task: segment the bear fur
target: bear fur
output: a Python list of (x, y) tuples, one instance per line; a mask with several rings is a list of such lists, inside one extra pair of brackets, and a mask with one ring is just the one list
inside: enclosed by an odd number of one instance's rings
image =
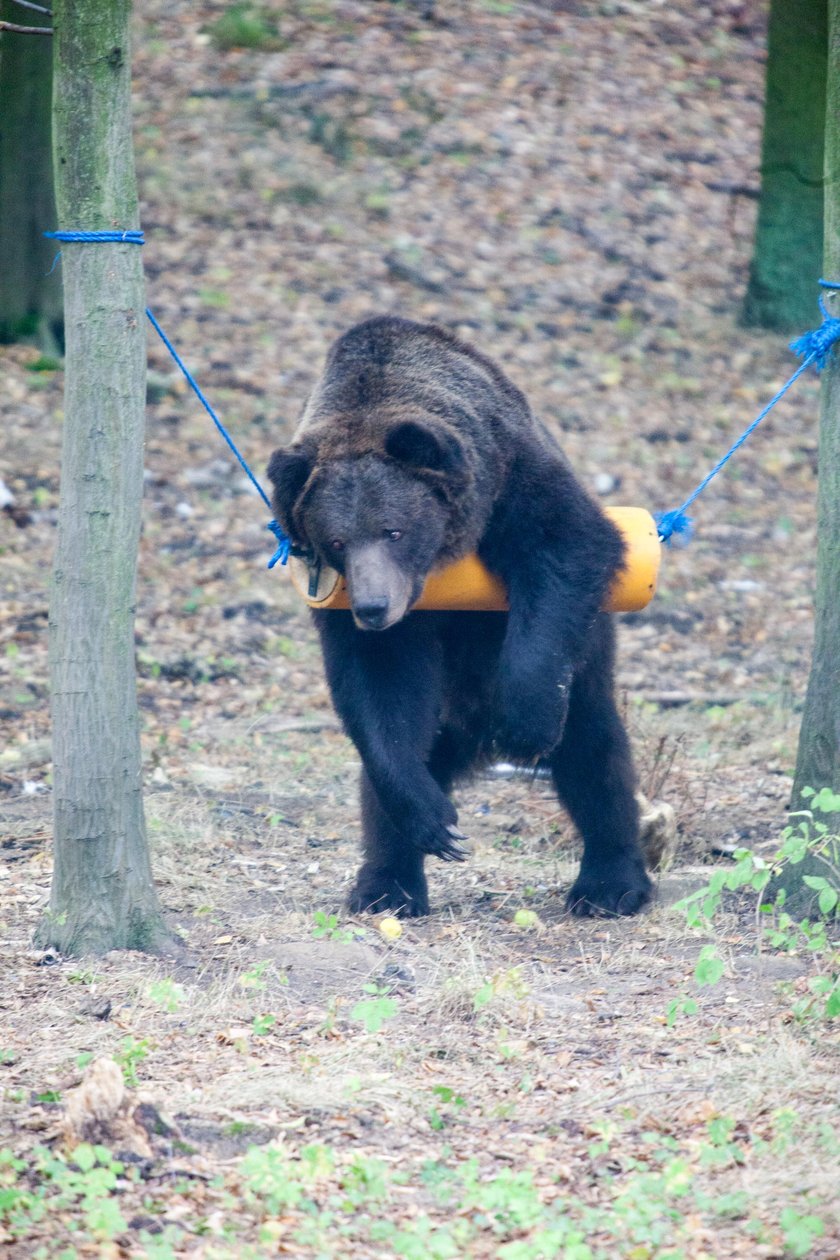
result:
[[(492, 361), (439, 327), (379, 316), (353, 327), (334, 344), (289, 447), (275, 452), (269, 465), (274, 511), (294, 543), (347, 577), (351, 611), (314, 611), (334, 705), (362, 760), (361, 795), (364, 859), (348, 903), (352, 911), (385, 911), (411, 916), (429, 913), (424, 856), (461, 861), (467, 856), (449, 791), (456, 781), (500, 756), (526, 764), (548, 763), (558, 794), (583, 838), (583, 861), (567, 902), (576, 914), (632, 914), (650, 899), (651, 887), (639, 845), (635, 779), (628, 742), (614, 699), (614, 632), (610, 616), (599, 610), (624, 557), (621, 535), (579, 483), (551, 435), (532, 414), (525, 398)], [(508, 589), (510, 612), (410, 611), (430, 572), (474, 550)]]

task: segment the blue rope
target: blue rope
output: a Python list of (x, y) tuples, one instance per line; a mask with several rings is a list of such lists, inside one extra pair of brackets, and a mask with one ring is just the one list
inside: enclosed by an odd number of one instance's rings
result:
[[(686, 510), (732, 457), (766, 416), (812, 363), (818, 372), (824, 367), (831, 349), (840, 338), (840, 320), (830, 315), (821, 296), (819, 306), (823, 319), (822, 326), (806, 333), (791, 343), (790, 348), (799, 356), (804, 356), (803, 362), (760, 413), (679, 507), (670, 511), (655, 514), (660, 540), (668, 544), (675, 543), (685, 545), (690, 541), (693, 531), (692, 519), (686, 515)], [(830, 290), (840, 290), (840, 283), (819, 280), (820, 286)]]
[(119, 230), (85, 231), (52, 231), (44, 232), (45, 237), (65, 243), (100, 243), (104, 242), (117, 243), (126, 243), (140, 245), (144, 245), (144, 233), (140, 230)]
[[(146, 307), (146, 315), (189, 384), (260, 496), (266, 507), (271, 511), (271, 504), (266, 494), (237, 448), (226, 428), (218, 417), (193, 376), (182, 360), (150, 309)], [(291, 542), (276, 519), (272, 519), (266, 526), (275, 536), (278, 545), (267, 566), (271, 570), (277, 563), (286, 564), (291, 550)]]
[[(141, 230), (115, 229), (98, 231), (47, 231), (42, 234), (47, 238), (57, 240), (63, 243), (97, 243), (101, 242), (124, 243), (140, 245), (144, 245), (144, 234)], [(61, 257), (61, 250), (56, 255), (47, 276), (52, 275)]]
[[(155, 329), (242, 468), (257, 491), (266, 507), (271, 511), (271, 503), (229, 434), (158, 322), (150, 309), (146, 307), (146, 314)], [(144, 233), (139, 230), (103, 230), (99, 231), (66, 231), (44, 232), (45, 237), (68, 243), (123, 243), (144, 245)], [(277, 547), (267, 566), (270, 570), (279, 562), (285, 565), (291, 551), (291, 541), (275, 518), (266, 525), (276, 539)]]

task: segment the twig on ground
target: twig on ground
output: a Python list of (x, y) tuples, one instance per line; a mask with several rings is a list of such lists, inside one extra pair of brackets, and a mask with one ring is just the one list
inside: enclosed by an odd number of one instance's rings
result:
[(682, 692), (684, 691), (672, 691), (642, 692), (642, 698), (645, 702), (658, 705), (663, 708), (679, 707), (685, 705), (699, 704), (704, 707), (733, 705), (746, 697), (733, 693)]

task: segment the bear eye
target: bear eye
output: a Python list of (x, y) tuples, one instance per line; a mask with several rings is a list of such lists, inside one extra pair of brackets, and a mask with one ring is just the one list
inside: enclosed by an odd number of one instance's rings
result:
[(393, 541), (398, 541), (403, 535), (403, 531), (397, 529), (385, 531), (387, 538)]
[(330, 545), (331, 551), (340, 552), (344, 550), (345, 544), (343, 540), (339, 538), (331, 539)]

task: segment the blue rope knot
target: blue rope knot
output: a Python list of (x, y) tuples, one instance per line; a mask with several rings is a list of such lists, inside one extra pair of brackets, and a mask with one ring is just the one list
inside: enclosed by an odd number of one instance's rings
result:
[(278, 544), (277, 549), (269, 560), (267, 566), (269, 570), (273, 569), (278, 562), (285, 567), (291, 551), (291, 541), (275, 518), (268, 523), (266, 528), (274, 534)]
[(669, 545), (680, 547), (687, 546), (691, 540), (694, 532), (693, 519), (685, 514), (684, 510), (680, 508), (654, 514), (654, 519), (657, 525), (659, 539)]
[(790, 344), (790, 349), (796, 354), (813, 363), (818, 373), (824, 367), (831, 349), (840, 338), (840, 319), (829, 315), (821, 298), (820, 307), (823, 317), (823, 324), (818, 328), (807, 332)]

